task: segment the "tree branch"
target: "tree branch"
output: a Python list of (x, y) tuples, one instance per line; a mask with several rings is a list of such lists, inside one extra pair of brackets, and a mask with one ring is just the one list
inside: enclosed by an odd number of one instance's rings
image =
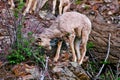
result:
[[(108, 61), (107, 60), (110, 52), (110, 41), (111, 33), (109, 33), (108, 46), (107, 54), (105, 59), (104, 62)], [(97, 75), (96, 75), (94, 80), (96, 80), (98, 78), (102, 71), (105, 65), (104, 63), (103, 64), (99, 71)]]

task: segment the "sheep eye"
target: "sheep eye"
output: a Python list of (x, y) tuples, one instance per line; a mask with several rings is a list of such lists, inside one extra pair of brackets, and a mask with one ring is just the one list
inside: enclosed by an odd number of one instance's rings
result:
[(40, 42), (42, 42), (42, 40), (43, 39), (39, 38), (35, 41)]

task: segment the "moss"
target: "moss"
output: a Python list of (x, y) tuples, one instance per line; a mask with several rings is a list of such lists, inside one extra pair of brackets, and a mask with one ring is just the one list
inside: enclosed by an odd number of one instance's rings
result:
[(80, 3), (84, 0), (76, 0), (75, 4), (82, 4)]

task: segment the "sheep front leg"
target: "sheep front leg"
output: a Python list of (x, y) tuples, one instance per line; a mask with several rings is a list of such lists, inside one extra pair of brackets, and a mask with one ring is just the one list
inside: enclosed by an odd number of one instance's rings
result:
[(86, 52), (86, 48), (89, 35), (89, 32), (87, 31), (83, 31), (82, 33), (82, 37), (81, 50), (81, 58), (78, 59), (78, 62), (80, 66), (83, 62), (83, 60), (85, 56)]
[(59, 44), (58, 45), (55, 57), (54, 56), (54, 61), (57, 62), (59, 58), (61, 48), (62, 44), (62, 41), (61, 41), (57, 43)]
[(57, 0), (53, 0), (53, 7), (52, 14), (55, 14), (55, 9)]
[(37, 0), (35, 0), (35, 1), (34, 5), (32, 9), (33, 9), (34, 12), (37, 6)]
[(73, 33), (74, 34), (70, 34), (69, 38), (69, 42), (72, 52), (73, 57), (73, 61), (76, 62), (77, 60), (75, 52), (74, 46), (75, 34)]
[(60, 0), (59, 9), (59, 15), (63, 14), (62, 13), (63, 3), (64, 5), (63, 0)]
[(23, 13), (24, 17), (26, 13), (28, 13), (32, 4), (32, 1), (34, 0), (29, 0), (26, 8), (24, 12)]
[(33, 13), (36, 9), (37, 4), (37, 0), (34, 0), (32, 8), (30, 11), (31, 14), (33, 10)]

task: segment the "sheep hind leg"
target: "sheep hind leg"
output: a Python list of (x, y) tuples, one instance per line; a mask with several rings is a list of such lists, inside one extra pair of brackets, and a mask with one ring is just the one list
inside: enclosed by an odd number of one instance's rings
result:
[(77, 60), (75, 52), (74, 43), (75, 38), (75, 34), (70, 34), (69, 39), (70, 49), (71, 47), (73, 57), (73, 61), (76, 62)]
[(81, 57), (78, 61), (78, 62), (80, 66), (83, 62), (83, 60), (85, 56), (86, 52), (86, 48), (89, 35), (88, 31), (83, 31), (82, 33), (82, 37), (81, 50)]
[(70, 4), (68, 4), (68, 5), (64, 7), (63, 12), (63, 13), (68, 12), (66, 11), (70, 9)]
[(81, 41), (80, 38), (76, 38), (75, 43), (75, 48), (77, 55), (78, 60), (79, 60), (81, 56), (80, 51), (80, 45)]

